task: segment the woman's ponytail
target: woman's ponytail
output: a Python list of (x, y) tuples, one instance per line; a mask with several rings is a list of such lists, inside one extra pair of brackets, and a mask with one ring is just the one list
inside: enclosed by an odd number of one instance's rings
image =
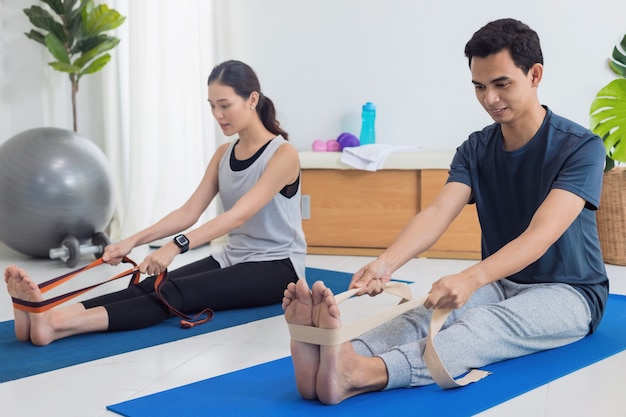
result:
[(269, 131), (277, 135), (281, 135), (285, 140), (288, 140), (288, 133), (283, 130), (280, 126), (280, 122), (277, 120), (275, 107), (272, 101), (266, 96), (260, 93), (259, 102), (256, 109), (259, 116), (265, 128)]

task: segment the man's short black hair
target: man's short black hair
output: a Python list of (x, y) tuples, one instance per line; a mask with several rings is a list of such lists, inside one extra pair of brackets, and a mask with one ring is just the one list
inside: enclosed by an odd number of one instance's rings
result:
[(534, 64), (538, 63), (543, 64), (543, 58), (539, 38), (536, 32), (527, 25), (517, 20), (509, 18), (505, 18), (490, 22), (477, 31), (467, 43), (465, 49), (465, 56), (468, 58), (470, 66), (473, 56), (484, 58), (489, 55), (497, 53), (505, 49), (509, 51), (515, 65), (527, 73)]

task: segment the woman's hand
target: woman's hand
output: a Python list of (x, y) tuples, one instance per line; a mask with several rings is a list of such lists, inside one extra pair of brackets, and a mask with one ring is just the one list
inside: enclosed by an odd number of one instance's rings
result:
[(127, 239), (121, 241), (117, 243), (111, 244), (105, 247), (104, 252), (102, 256), (103, 261), (114, 266), (119, 264), (123, 259), (123, 258), (129, 254), (134, 247), (134, 244)]
[(151, 275), (156, 275), (164, 271), (171, 263), (175, 257), (180, 253), (180, 250), (172, 241), (147, 256), (139, 266), (140, 273)]
[(391, 271), (384, 261), (376, 259), (363, 267), (353, 275), (349, 288), (361, 288), (357, 295), (369, 294), (367, 295), (374, 296), (380, 294), (384, 290), (386, 283), (390, 281), (391, 277)]

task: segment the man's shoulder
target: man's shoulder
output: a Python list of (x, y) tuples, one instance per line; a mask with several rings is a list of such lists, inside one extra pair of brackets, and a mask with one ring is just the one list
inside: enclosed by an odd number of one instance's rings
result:
[(486, 126), (481, 129), (482, 130), (475, 131), (469, 136), (482, 139), (489, 138), (500, 132), (500, 124), (496, 123), (492, 123), (492, 124)]
[(589, 137), (594, 135), (589, 129), (577, 123), (572, 120), (562, 116), (555, 113), (548, 109), (549, 123), (551, 128), (559, 132), (569, 135), (580, 137)]
[(457, 151), (468, 152), (472, 153), (476, 155), (484, 153), (501, 135), (500, 124), (494, 123), (484, 127), (483, 129), (472, 132), (457, 150)]
[(464, 142), (465, 146), (469, 145), (473, 147), (484, 145), (500, 134), (500, 124), (494, 123), (484, 127), (480, 130), (472, 131)]
[(549, 123), (550, 128), (549, 139), (554, 145), (551, 149), (560, 149), (560, 153), (564, 155), (579, 152), (583, 152), (592, 158), (591, 153), (600, 160), (604, 161), (605, 148), (601, 138), (596, 134), (587, 128), (569, 119), (551, 112)]

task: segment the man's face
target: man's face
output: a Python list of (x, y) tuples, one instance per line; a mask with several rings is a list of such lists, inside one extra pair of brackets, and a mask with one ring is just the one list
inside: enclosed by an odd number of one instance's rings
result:
[(483, 58), (479, 57), (472, 57), (470, 69), (477, 99), (495, 122), (505, 124), (513, 122), (527, 112), (536, 102), (536, 87), (539, 80), (535, 81), (533, 67), (526, 75), (521, 68), (516, 66), (510, 55), (507, 49)]

